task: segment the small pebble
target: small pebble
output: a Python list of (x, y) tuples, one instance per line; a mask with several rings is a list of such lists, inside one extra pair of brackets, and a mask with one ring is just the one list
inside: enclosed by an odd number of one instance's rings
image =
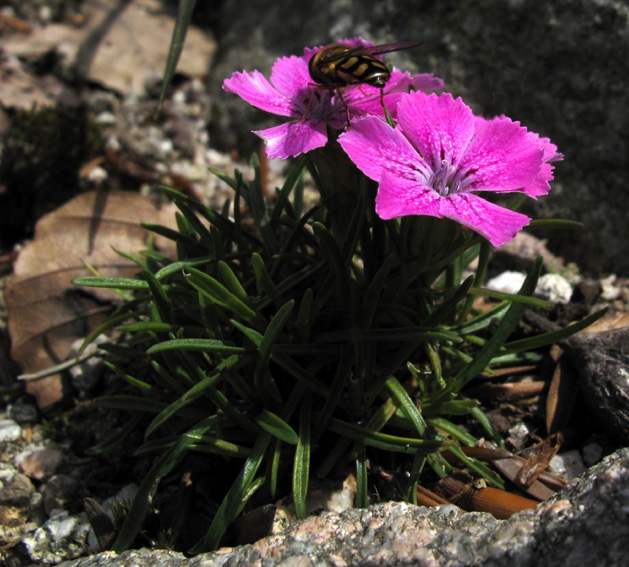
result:
[(487, 282), (487, 288), (504, 293), (518, 293), (526, 277), (526, 274), (514, 271), (506, 271), (501, 274), (493, 278)]
[(545, 274), (539, 278), (535, 293), (537, 295), (555, 304), (560, 303), (564, 304), (569, 303), (572, 296), (573, 288), (567, 280), (558, 274)]
[(580, 454), (577, 450), (572, 450), (557, 455), (551, 459), (549, 466), (549, 471), (562, 477), (569, 481), (581, 475), (586, 469), (582, 458)]
[(32, 479), (40, 481), (44, 481), (53, 476), (56, 470), (63, 459), (63, 453), (57, 449), (37, 449), (27, 451), (17, 457), (16, 460), (22, 472)]
[[(76, 507), (80, 500), (76, 498), (80, 488), (79, 482), (70, 475), (59, 474), (52, 477), (45, 486), (43, 490), (43, 500), (44, 508), (47, 514), (52, 517), (72, 507)], [(72, 509), (70, 512), (77, 511)]]
[(19, 424), (12, 420), (0, 420), (0, 442), (17, 441), (21, 436), (21, 428)]
[(591, 443), (583, 446), (582, 451), (583, 460), (584, 464), (588, 467), (600, 461), (603, 455), (603, 448), (597, 443)]
[(13, 404), (9, 405), (7, 409), (10, 418), (19, 424), (31, 424), (36, 423), (39, 417), (36, 405), (24, 400), (24, 398), (18, 398)]
[(600, 280), (600, 284), (602, 289), (601, 297), (605, 300), (610, 301), (617, 299), (621, 296), (621, 289), (615, 284), (617, 278), (615, 274), (612, 274), (606, 278)]

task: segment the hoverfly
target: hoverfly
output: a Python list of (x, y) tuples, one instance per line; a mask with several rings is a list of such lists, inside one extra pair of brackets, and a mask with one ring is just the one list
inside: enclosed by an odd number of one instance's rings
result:
[(381, 103), (384, 109), (383, 90), (390, 77), (390, 72), (384, 63), (374, 56), (381, 54), (413, 48), (424, 43), (419, 41), (407, 41), (371, 46), (363, 46), (353, 47), (340, 43), (324, 46), (311, 57), (308, 66), (310, 75), (314, 82), (331, 91), (336, 91), (345, 108), (349, 126), (349, 108), (343, 98), (341, 89), (349, 85), (366, 84), (379, 88)]

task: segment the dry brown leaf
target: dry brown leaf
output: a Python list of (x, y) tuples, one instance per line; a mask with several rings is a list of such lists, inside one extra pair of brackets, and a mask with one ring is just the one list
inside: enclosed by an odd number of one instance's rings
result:
[[(110, 301), (117, 296), (112, 291), (76, 287), (70, 283), (73, 278), (90, 275), (84, 264), (92, 264), (104, 277), (132, 277), (138, 270), (137, 266), (113, 252), (112, 247), (125, 252), (136, 253), (145, 247), (149, 232), (140, 226), (140, 222), (150, 222), (174, 227), (174, 207), (170, 204), (157, 209), (154, 199), (134, 193), (121, 191), (102, 193), (91, 192), (81, 194), (55, 211), (41, 218), (36, 226), (33, 241), (21, 251), (14, 267), (14, 273), (4, 293), (8, 311), (8, 326), (12, 341), (12, 357), (21, 367), (23, 372), (36, 372), (59, 363), (67, 357), (72, 344), (78, 339), (86, 336), (103, 318), (110, 308)], [(39, 407), (46, 410), (62, 400), (64, 388), (61, 378), (57, 375), (27, 384), (27, 391), (36, 397)], [(155, 246), (170, 258), (174, 256), (171, 242), (161, 238), (155, 238)]]
[[(52, 51), (57, 53), (65, 66), (81, 77), (125, 93), (134, 92), (143, 93), (148, 80), (162, 77), (168, 54), (170, 39), (175, 23), (174, 14), (168, 14), (159, 0), (133, 0), (123, 3), (112, 0), (98, 2), (86, 2), (81, 5), (83, 25), (77, 26), (53, 23), (35, 30), (31, 34), (8, 37), (3, 44), (3, 53), (21, 60), (35, 60)], [(178, 71), (192, 77), (206, 78), (217, 44), (210, 34), (194, 26), (189, 26), (178, 66)], [(3, 92), (3, 105), (28, 109), (35, 103), (40, 103), (48, 97), (47, 84), (34, 83), (37, 88), (36, 97), (20, 83), (8, 83), (10, 105), (6, 103), (6, 87)]]
[(563, 435), (559, 432), (548, 437), (535, 447), (532, 453), (514, 479), (517, 484), (529, 487), (535, 482), (540, 475), (548, 466), (551, 460), (559, 451), (563, 443)]
[(579, 388), (577, 374), (570, 362), (570, 358), (564, 354), (562, 349), (558, 345), (554, 345), (551, 349), (551, 355), (555, 361), (555, 367), (550, 384), (546, 402), (546, 426), (548, 434), (554, 434), (566, 427), (574, 405)]
[(592, 333), (609, 331), (629, 326), (629, 313), (625, 312), (618, 312), (620, 313), (607, 314), (579, 333)]

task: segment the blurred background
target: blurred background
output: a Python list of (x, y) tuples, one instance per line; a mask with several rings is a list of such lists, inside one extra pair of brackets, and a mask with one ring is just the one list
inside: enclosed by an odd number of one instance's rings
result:
[[(558, 0), (541, 4), (532, 0), (478, 0), (474, 1), (380, 0), (261, 0), (245, 3), (234, 0), (197, 1), (192, 24), (162, 119), (152, 118), (177, 7), (174, 1), (144, 0), (105, 0), (90, 2), (2, 1), (2, 112), (0, 130), (5, 140), (0, 175), (0, 238), (6, 247), (19, 239), (20, 227), (32, 227), (38, 214), (23, 211), (42, 200), (41, 212), (60, 204), (51, 195), (63, 200), (73, 181), (55, 171), (44, 180), (33, 180), (33, 163), (67, 164), (69, 149), (57, 140), (50, 143), (61, 155), (25, 158), (25, 140), (6, 141), (17, 112), (41, 104), (62, 105), (76, 113), (87, 108), (105, 133), (106, 157), (104, 168), (117, 185), (127, 185), (134, 174), (128, 167), (120, 174), (122, 159), (138, 165), (137, 154), (152, 164), (141, 183), (173, 183), (162, 175), (165, 161), (168, 172), (194, 185), (202, 173), (222, 160), (241, 161), (260, 149), (260, 141), (251, 131), (278, 123), (276, 118), (255, 110), (237, 96), (222, 91), (222, 81), (236, 70), (259, 70), (268, 75), (276, 57), (303, 53), (303, 47), (322, 45), (344, 38), (359, 36), (378, 44), (406, 40), (423, 40), (421, 48), (387, 55), (386, 60), (411, 71), (434, 73), (445, 81), (446, 89), (486, 116), (504, 114), (556, 143), (566, 160), (557, 164), (551, 194), (527, 205), (527, 212), (543, 218), (564, 218), (583, 222), (584, 229), (535, 233), (547, 239), (550, 250), (594, 276), (629, 274), (628, 180), (629, 84), (629, 5), (611, 0)], [(61, 138), (85, 140), (74, 161), (82, 165), (105, 151), (92, 141), (90, 124)], [(150, 139), (128, 151), (126, 144), (136, 128), (146, 133), (149, 125), (153, 128)], [(69, 114), (63, 124), (81, 124), (81, 115)], [(111, 158), (112, 138), (125, 150)], [(204, 145), (206, 157), (197, 160), (198, 144)], [(177, 109), (182, 101), (189, 105), (183, 116)], [(25, 195), (24, 186), (40, 188)], [(33, 143), (36, 147), (42, 140), (38, 133)], [(114, 122), (119, 134), (110, 132)]]

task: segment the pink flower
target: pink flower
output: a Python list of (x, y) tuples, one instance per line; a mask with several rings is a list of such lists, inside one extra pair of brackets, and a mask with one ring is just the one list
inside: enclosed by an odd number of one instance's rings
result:
[(489, 120), (474, 116), (472, 110), (459, 98), (455, 100), (450, 94), (432, 95), (416, 92), (405, 95), (397, 107), (397, 126), (393, 128), (380, 118), (368, 116), (354, 121), (351, 129), (339, 136), (339, 142), (348, 155), (367, 176), (379, 182), (375, 212), (384, 219), (413, 215), (427, 215), (452, 219), (484, 236), (496, 247), (511, 239), (531, 220), (527, 216), (496, 205), (475, 194), (486, 190), (495, 193), (522, 192), (534, 198), (549, 191), (553, 168), (549, 163), (563, 158), (552, 143), (503, 116)]
[[(306, 48), (302, 57), (294, 56), (279, 58), (273, 65), (270, 82), (258, 71), (234, 73), (232, 77), (224, 81), (223, 88), (238, 95), (253, 106), (277, 115), (288, 117), (289, 121), (278, 126), (254, 132), (266, 141), (267, 155), (271, 158), (281, 158), (294, 157), (300, 154), (325, 145), (328, 139), (327, 126), (339, 131), (346, 126), (347, 117), (345, 108), (339, 96), (314, 84), (308, 70), (308, 63), (313, 54), (321, 48), (310, 49)], [(408, 73), (394, 70), (385, 88), (385, 103), (393, 116), (400, 95), (412, 88), (434, 90), (443, 87), (443, 82), (431, 75), (423, 74), (412, 76)], [(370, 114), (383, 115), (380, 99), (380, 89), (369, 85), (353, 85), (344, 88), (343, 96), (348, 106), (351, 119)], [(371, 44), (359, 38), (341, 41), (353, 47)]]

